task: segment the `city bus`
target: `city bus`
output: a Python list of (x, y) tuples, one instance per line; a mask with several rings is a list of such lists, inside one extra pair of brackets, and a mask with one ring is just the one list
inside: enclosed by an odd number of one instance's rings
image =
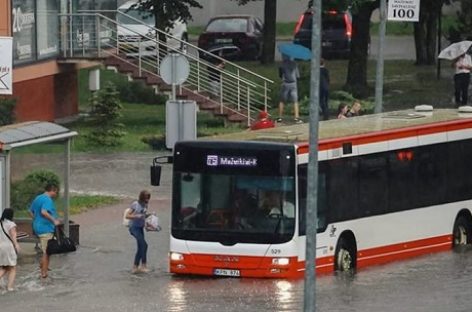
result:
[[(410, 110), (323, 121), (319, 125), (317, 204), (316, 271), (323, 274), (337, 270), (353, 272), (360, 268), (447, 250), (455, 246), (472, 244), (472, 113), (465, 113), (452, 109), (436, 109), (426, 113)], [(288, 278), (303, 277), (305, 267), (308, 151), (309, 124), (298, 124), (187, 141), (176, 142), (173, 152), (173, 169), (169, 265), (171, 273), (214, 276)], [(276, 193), (276, 209), (266, 206), (267, 195)]]

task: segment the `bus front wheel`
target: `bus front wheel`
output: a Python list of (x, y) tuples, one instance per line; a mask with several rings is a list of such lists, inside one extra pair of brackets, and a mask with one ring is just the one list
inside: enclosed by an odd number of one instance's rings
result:
[(472, 243), (471, 239), (472, 235), (472, 226), (469, 220), (468, 220), (463, 216), (459, 216), (456, 221), (454, 225), (453, 234), (453, 246), (460, 246), (467, 245)]
[(352, 272), (355, 267), (355, 251), (353, 247), (349, 244), (347, 240), (342, 237), (339, 242), (337, 247), (336, 258), (335, 257), (336, 263), (336, 270), (342, 272)]

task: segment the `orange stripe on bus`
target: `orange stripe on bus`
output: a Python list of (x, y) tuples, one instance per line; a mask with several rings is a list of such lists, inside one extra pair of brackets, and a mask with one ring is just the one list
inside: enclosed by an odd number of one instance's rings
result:
[[(343, 143), (351, 143), (353, 146), (358, 145), (381, 142), (398, 139), (445, 132), (472, 128), (472, 121), (466, 119), (464, 120), (457, 120), (437, 123), (433, 125), (430, 124), (426, 125), (421, 125), (404, 128), (388, 130), (371, 133), (362, 134), (354, 136), (347, 136), (339, 138), (319, 140), (319, 151), (341, 148)], [(297, 150), (297, 154), (305, 154), (309, 152), (309, 148), (308, 143), (302, 143)]]
[[(281, 278), (300, 278), (304, 276), (305, 266), (305, 261), (298, 261), (298, 257), (289, 257), (291, 263), (286, 266), (279, 266), (271, 264), (274, 257), (240, 256), (232, 255), (185, 254), (183, 261), (170, 261), (170, 273), (184, 274), (207, 275), (214, 275), (213, 271), (215, 268), (224, 269), (240, 270), (240, 277)], [(441, 236), (368, 249), (358, 251), (357, 256), (357, 268), (361, 268), (374, 265), (378, 265), (432, 253), (450, 250), (452, 246), (452, 235)], [(316, 270), (317, 274), (326, 274), (334, 271), (334, 256), (329, 256), (316, 259)], [(216, 262), (215, 257), (221, 260)]]

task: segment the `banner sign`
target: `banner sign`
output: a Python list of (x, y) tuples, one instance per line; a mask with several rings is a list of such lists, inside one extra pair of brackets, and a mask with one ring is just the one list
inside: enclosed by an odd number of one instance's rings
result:
[(420, 4), (420, 0), (388, 0), (388, 16), (387, 21), (398, 21), (415, 22), (419, 22)]
[(12, 77), (13, 73), (12, 45), (13, 37), (0, 37), (0, 94), (8, 95), (12, 95), (12, 81), (13, 81)]

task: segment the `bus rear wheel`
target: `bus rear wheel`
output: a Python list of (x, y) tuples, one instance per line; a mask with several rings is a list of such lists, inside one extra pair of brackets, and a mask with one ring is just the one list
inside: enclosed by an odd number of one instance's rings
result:
[(338, 244), (335, 261), (336, 266), (336, 270), (342, 272), (351, 272), (354, 270), (355, 266), (355, 252), (352, 247), (345, 239), (341, 238)]
[(472, 243), (471, 239), (472, 235), (472, 226), (470, 222), (463, 216), (459, 216), (456, 221), (454, 225), (453, 232), (453, 245), (454, 247), (467, 245)]

